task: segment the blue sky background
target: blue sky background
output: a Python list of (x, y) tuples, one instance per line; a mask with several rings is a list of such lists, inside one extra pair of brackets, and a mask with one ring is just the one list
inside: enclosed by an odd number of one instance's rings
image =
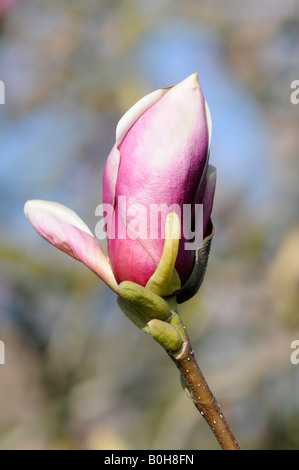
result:
[(299, 77), (299, 13), (296, 1), (252, 0), (245, 5), (237, 0), (208, 1), (154, 0), (93, 0), (75, 1), (17, 0), (14, 8), (0, 9), (0, 79), (5, 82), (6, 104), (0, 106), (0, 338), (6, 345), (7, 365), (0, 365), (0, 449), (219, 449), (191, 402), (183, 395), (176, 371), (168, 357), (149, 336), (137, 330), (120, 311), (114, 293), (88, 269), (42, 240), (34, 231), (22, 212), (26, 200), (34, 198), (57, 201), (74, 209), (93, 231), (98, 220), (94, 212), (102, 197), (102, 178), (105, 162), (114, 143), (117, 121), (138, 99), (156, 89), (174, 85), (196, 71), (212, 115), (213, 126), (210, 161), (217, 169), (217, 185), (213, 213), (215, 231), (206, 278), (198, 294), (179, 308), (192, 340), (195, 354), (243, 449), (299, 449), (299, 368), (290, 363), (290, 343), (299, 336), (298, 298), (299, 272), (299, 107), (290, 102), (290, 83)]

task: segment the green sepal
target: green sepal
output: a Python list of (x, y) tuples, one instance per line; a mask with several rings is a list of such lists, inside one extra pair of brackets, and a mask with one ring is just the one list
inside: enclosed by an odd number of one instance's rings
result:
[(171, 312), (166, 301), (159, 296), (147, 289), (133, 282), (129, 281), (125, 281), (120, 283), (118, 287), (118, 294), (129, 304), (142, 314), (149, 319), (153, 319), (157, 318), (161, 320), (166, 320), (171, 314)]
[(170, 275), (163, 269), (158, 269), (159, 265), (155, 272), (148, 282), (146, 286), (150, 290), (160, 296), (168, 296), (181, 289), (181, 282), (178, 274), (175, 268), (173, 268)]
[(181, 288), (181, 283), (180, 278), (174, 266), (177, 258), (180, 239), (180, 233), (181, 227), (179, 218), (175, 212), (170, 212), (167, 217), (165, 225), (165, 239), (163, 251), (160, 261), (154, 273), (149, 280), (146, 287), (153, 292), (162, 297), (170, 296)]
[(149, 321), (148, 325), (149, 329), (149, 334), (165, 349), (173, 352), (178, 350), (181, 346), (183, 342), (182, 338), (174, 327), (167, 323), (158, 319), (154, 319)]
[(123, 312), (137, 327), (143, 331), (148, 334), (150, 334), (148, 324), (148, 320), (137, 310), (129, 304), (122, 298), (118, 296), (117, 301), (119, 306)]
[(170, 319), (169, 318), (169, 323), (171, 326), (176, 328), (176, 330), (184, 342), (187, 338), (186, 337), (186, 332), (184, 328), (183, 324), (180, 317), (178, 313), (174, 312), (173, 313)]

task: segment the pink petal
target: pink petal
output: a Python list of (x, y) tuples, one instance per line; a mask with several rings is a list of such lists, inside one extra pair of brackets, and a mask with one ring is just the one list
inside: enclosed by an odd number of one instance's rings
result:
[(145, 286), (148, 280), (154, 272), (159, 262), (163, 249), (163, 245), (160, 255), (154, 259), (144, 248), (138, 239), (133, 239), (129, 237), (127, 228), (124, 223), (121, 217), (118, 217), (118, 209), (117, 206), (114, 215), (113, 222), (115, 225), (115, 232), (116, 234), (120, 233), (125, 234), (125, 238), (107, 238), (107, 243), (110, 261), (117, 283), (127, 280)]
[(165, 203), (169, 205), (173, 203), (192, 203), (206, 163), (208, 153), (209, 133), (206, 116), (206, 108), (196, 73), (171, 89), (158, 101), (154, 105), (144, 112), (126, 134), (119, 147), (120, 153), (120, 164), (117, 178), (116, 195), (125, 195), (132, 200), (127, 203)]
[(27, 217), (38, 234), (50, 243), (74, 258), (83, 263), (104, 281), (110, 288), (116, 292), (117, 288), (117, 284), (115, 279), (108, 259), (95, 239), (87, 226), (75, 212), (68, 208), (60, 204), (53, 202), (37, 200), (26, 201), (24, 210)]
[(103, 203), (114, 205), (116, 180), (117, 180), (120, 160), (120, 154), (118, 148), (126, 134), (140, 116), (158, 101), (159, 101), (169, 88), (165, 88), (154, 91), (142, 98), (129, 109), (123, 116), (118, 123), (116, 130), (116, 142), (111, 151), (106, 162), (103, 178)]
[[(103, 202), (113, 205), (116, 219), (121, 213), (118, 206), (119, 197), (126, 197), (127, 207), (141, 203), (149, 215), (150, 204), (164, 204), (170, 208), (174, 203), (182, 209), (184, 204), (202, 203), (207, 183), (209, 149), (211, 137), (211, 118), (208, 106), (203, 97), (197, 74), (193, 74), (177, 85), (168, 89), (158, 90), (142, 99), (127, 112), (119, 122), (116, 134), (116, 143), (108, 158), (105, 169), (103, 183)], [(108, 251), (112, 268), (118, 282), (129, 279), (144, 286), (158, 264), (163, 251), (164, 241), (159, 234), (155, 239), (148, 237), (142, 239), (132, 240), (128, 234), (129, 221), (124, 214), (118, 221), (125, 233), (125, 239), (108, 240)], [(184, 249), (184, 241), (182, 237), (176, 264), (182, 283), (189, 277), (194, 261), (194, 252)], [(149, 227), (149, 219), (140, 221), (143, 227)], [(205, 212), (210, 212), (210, 205)]]

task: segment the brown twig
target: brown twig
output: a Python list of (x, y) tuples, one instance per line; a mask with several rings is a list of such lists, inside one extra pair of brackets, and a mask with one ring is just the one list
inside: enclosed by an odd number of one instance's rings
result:
[(235, 438), (215, 398), (208, 385), (194, 356), (194, 352), (189, 338), (185, 329), (184, 342), (180, 352), (173, 353), (169, 352), (170, 356), (175, 363), (180, 372), (183, 379), (189, 391), (195, 406), (207, 422), (223, 450), (240, 450), (240, 447)]

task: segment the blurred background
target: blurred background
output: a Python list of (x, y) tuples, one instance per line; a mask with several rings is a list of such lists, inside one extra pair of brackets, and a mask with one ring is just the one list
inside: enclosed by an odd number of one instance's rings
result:
[(56, 201), (74, 209), (94, 231), (96, 223), (95, 208), (101, 201), (103, 167), (114, 141), (116, 124), (125, 111), (144, 95), (156, 89), (178, 83), (196, 70), (214, 120), (210, 162), (217, 167), (218, 181), (213, 216), (216, 231), (205, 281), (199, 294), (180, 308), (202, 370), (243, 449), (299, 449), (299, 366), (291, 363), (291, 342), (299, 338), (299, 107), (290, 102), (291, 82), (299, 78), (299, 6), (297, 1), (253, 0), (245, 4), (236, 0), (162, 0), (51, 0), (0, 0), (0, 78), (5, 84), (6, 105), (0, 105), (0, 338), (5, 344), (5, 365), (0, 365), (0, 449), (219, 449), (209, 428), (182, 391), (177, 370), (159, 345), (129, 322), (117, 306), (115, 295), (87, 268), (46, 243), (34, 231), (22, 212), (25, 200), (36, 198)]

